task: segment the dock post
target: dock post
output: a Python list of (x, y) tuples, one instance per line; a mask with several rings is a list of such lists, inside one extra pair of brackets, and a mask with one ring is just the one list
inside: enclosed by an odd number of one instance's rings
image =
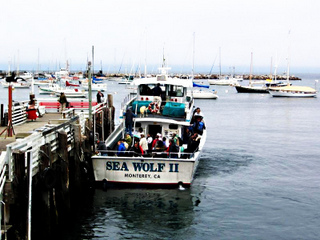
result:
[(67, 133), (64, 131), (59, 131), (58, 134), (59, 149), (58, 154), (58, 161), (56, 162), (57, 176), (58, 177), (56, 187), (56, 196), (55, 194), (57, 204), (58, 220), (59, 223), (67, 221), (70, 211), (70, 203), (69, 180), (69, 167), (68, 150), (68, 146)]

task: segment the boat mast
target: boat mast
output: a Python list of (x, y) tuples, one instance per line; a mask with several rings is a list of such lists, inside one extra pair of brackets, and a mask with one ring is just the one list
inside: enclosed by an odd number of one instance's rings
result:
[(289, 41), (288, 45), (288, 49), (287, 64), (287, 85), (290, 86), (289, 78), (291, 77), (289, 77), (290, 71), (289, 73), (290, 67), (289, 68), (290, 64), (290, 40), (289, 42), (290, 38), (290, 31), (292, 30), (289, 30), (288, 37), (288, 43)]
[(221, 47), (219, 47), (219, 79), (221, 79)]
[(252, 84), (252, 75), (253, 61), (253, 54), (251, 51), (251, 62), (250, 67), (249, 82), (249, 86), (253, 85)]
[(272, 72), (273, 62), (273, 58), (271, 57), (270, 71), (269, 77), (271, 81), (272, 79)]

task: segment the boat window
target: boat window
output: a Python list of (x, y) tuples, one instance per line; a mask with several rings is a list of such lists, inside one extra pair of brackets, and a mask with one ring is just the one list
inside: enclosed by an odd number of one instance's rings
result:
[(152, 92), (151, 90), (154, 86), (153, 84), (149, 85), (151, 84), (147, 85), (149, 84), (141, 84), (139, 87), (139, 94), (142, 95), (152, 95), (151, 92)]
[(181, 86), (171, 85), (169, 88), (169, 96), (174, 97), (180, 97), (184, 96), (184, 90), (183, 86)]
[(166, 75), (158, 75), (157, 77), (157, 81), (166, 81)]
[(178, 129), (178, 125), (176, 124), (169, 124), (169, 129)]
[(141, 127), (141, 123), (140, 122), (136, 122), (135, 124), (135, 128), (136, 126), (137, 128)]

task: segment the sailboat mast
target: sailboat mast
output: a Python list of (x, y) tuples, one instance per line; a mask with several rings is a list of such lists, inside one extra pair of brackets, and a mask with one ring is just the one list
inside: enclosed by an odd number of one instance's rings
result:
[(290, 63), (290, 31), (292, 30), (289, 30), (288, 37), (288, 43), (289, 41), (288, 46), (288, 50), (287, 65), (287, 85), (290, 86), (289, 78), (291, 77), (289, 77), (290, 71), (289, 73), (290, 67), (289, 69)]
[(221, 79), (221, 47), (219, 47), (219, 79)]
[(253, 54), (251, 51), (251, 61), (250, 68), (249, 83), (250, 87), (252, 83), (252, 75), (253, 61)]
[(270, 71), (270, 72), (269, 76), (272, 81), (272, 74), (273, 62), (273, 58), (271, 57)]

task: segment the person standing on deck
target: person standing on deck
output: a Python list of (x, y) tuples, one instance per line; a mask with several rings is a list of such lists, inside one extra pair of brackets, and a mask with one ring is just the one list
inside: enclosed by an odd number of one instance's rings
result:
[(133, 113), (131, 108), (128, 108), (126, 112), (125, 114), (124, 112), (125, 120), (125, 130), (127, 134), (128, 132), (131, 137), (132, 135), (133, 119), (135, 116), (136, 118), (136, 114)]
[(143, 150), (145, 154), (148, 150), (148, 143), (146, 138), (144, 134), (141, 134), (141, 138), (139, 142), (139, 144)]
[(157, 104), (159, 108), (158, 113), (160, 113), (160, 109), (162, 100), (161, 98), (162, 90), (160, 86), (160, 83), (156, 83), (158, 84), (152, 89), (153, 97), (154, 95), (154, 100), (155, 104)]

